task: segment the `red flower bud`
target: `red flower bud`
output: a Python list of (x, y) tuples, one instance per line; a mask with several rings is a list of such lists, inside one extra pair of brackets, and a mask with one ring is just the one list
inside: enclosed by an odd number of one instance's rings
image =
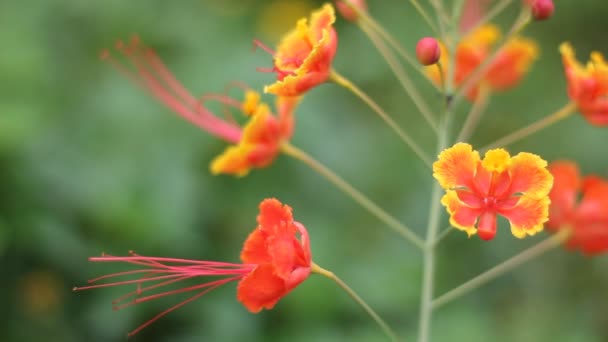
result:
[(436, 39), (431, 37), (425, 37), (420, 39), (416, 47), (416, 56), (418, 60), (421, 64), (426, 66), (434, 64), (438, 62), (440, 58), (441, 52), (439, 45)]
[(531, 9), (533, 18), (538, 21), (547, 19), (552, 16), (555, 8), (552, 0), (535, 0), (531, 2)]
[[(354, 21), (358, 20), (358, 15), (356, 11), (345, 1), (336, 0), (335, 3), (339, 13), (348, 21)], [(366, 0), (349, 0), (350, 4), (355, 7), (362, 12), (367, 12), (367, 5)]]

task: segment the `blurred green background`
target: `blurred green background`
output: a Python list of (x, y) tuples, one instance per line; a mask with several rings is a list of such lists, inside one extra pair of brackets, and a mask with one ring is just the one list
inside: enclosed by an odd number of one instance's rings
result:
[[(294, 208), (295, 217), (309, 228), (314, 260), (341, 276), (409, 341), (415, 339), (421, 277), (421, 255), (348, 198), (298, 162), (281, 156), (272, 166), (241, 179), (209, 175), (208, 164), (226, 145), (191, 125), (142, 92), (109, 65), (98, 60), (98, 52), (135, 33), (156, 50), (186, 87), (196, 94), (222, 91), (227, 83), (240, 79), (258, 88), (271, 82), (273, 75), (257, 73), (255, 67), (272, 65), (263, 51), (251, 52), (252, 40), (257, 37), (272, 46), (299, 16), (321, 3), (310, 0), (223, 0), (145, 1), (7, 0), (0, 2), (0, 193), (1, 341), (123, 341), (128, 332), (180, 299), (168, 298), (113, 312), (110, 302), (131, 288), (113, 288), (73, 293), (71, 289), (96, 276), (122, 269), (115, 265), (88, 264), (87, 257), (107, 253), (124, 256), (131, 249), (145, 255), (236, 261), (245, 237), (254, 228), (258, 202), (273, 195)], [(608, 341), (608, 259), (557, 250), (438, 310), (434, 316), (433, 341)], [(426, 227), (431, 174), (368, 108), (337, 86), (325, 85), (310, 92), (299, 109), (294, 143), (311, 153), (419, 233)], [(235, 284), (228, 285), (168, 315), (130, 339), (140, 341), (383, 341), (382, 333), (348, 297), (326, 279), (312, 276), (272, 309), (253, 316), (235, 300)], [(583, 60), (593, 48), (608, 53), (606, 42), (608, 4), (603, 0), (556, 1), (557, 11), (550, 21), (532, 24), (525, 33), (541, 42), (542, 55), (519, 88), (496, 96), (472, 142), (479, 146), (550, 113), (568, 102), (557, 45), (565, 39), (573, 42)], [(435, 146), (430, 131), (370, 43), (356, 27), (340, 19), (337, 25), (340, 41), (335, 67), (371, 94), (431, 153)], [(492, 243), (453, 232), (439, 248), (437, 293), (442, 293), (545, 237), (546, 233), (520, 242), (511, 236), (504, 221)], [(532, 151), (548, 160), (571, 159), (578, 161), (584, 172), (608, 175), (607, 130), (590, 126), (579, 115), (510, 147), (511, 152)], [(369, 0), (370, 11), (411, 50), (419, 37), (432, 34), (407, 1)], [(411, 73), (435, 110), (440, 101), (417, 74)], [(505, 28), (515, 15), (515, 4), (497, 20)]]

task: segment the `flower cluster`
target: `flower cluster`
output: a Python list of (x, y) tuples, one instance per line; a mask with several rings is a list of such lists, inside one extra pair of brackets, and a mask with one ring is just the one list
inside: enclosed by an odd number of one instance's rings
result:
[[(502, 43), (500, 28), (481, 19), (490, 0), (466, 0), (463, 18), (452, 19), (452, 31), (461, 30), (462, 38), (449, 44), (439, 43), (436, 38), (424, 37), (416, 45), (416, 57), (422, 66), (414, 65), (442, 90), (443, 117), (423, 115), (437, 132), (440, 147), (438, 158), (431, 166), (436, 181), (431, 213), (440, 212), (441, 205), (445, 206), (451, 225), (471, 236), (476, 234), (483, 240), (492, 240), (496, 237), (499, 215), (509, 220), (511, 234), (520, 239), (540, 233), (546, 227), (570, 247), (594, 255), (608, 251), (608, 180), (595, 176), (581, 177), (575, 163), (566, 160), (549, 164), (538, 155), (524, 151), (512, 156), (503, 146), (528, 135), (578, 109), (590, 123), (600, 126), (608, 125), (608, 64), (598, 52), (593, 53), (586, 67), (576, 60), (573, 48), (567, 42), (560, 46), (571, 102), (563, 110), (496, 142), (483, 156), (466, 142), (448, 143), (456, 101), (451, 101), (458, 96), (474, 101), (471, 113), (482, 111), (482, 94), (507, 90), (519, 84), (540, 53), (536, 42), (510, 32)], [(367, 210), (422, 250), (425, 256), (425, 287), (421, 309), (422, 323), (427, 322), (435, 302), (432, 298), (433, 249), (438, 240), (436, 232), (439, 218), (431, 218), (426, 242), (318, 161), (288, 143), (294, 133), (295, 110), (303, 95), (316, 86), (331, 81), (351, 91), (385, 120), (429, 167), (432, 161), (382, 108), (360, 89), (334, 70), (332, 64), (337, 48), (336, 17), (333, 5), (325, 4), (308, 18), (299, 19), (295, 28), (285, 35), (275, 51), (256, 40), (255, 44), (271, 54), (273, 66), (257, 70), (276, 73), (276, 81), (263, 89), (274, 96), (274, 108), (264, 101), (261, 94), (243, 84), (236, 85), (244, 93), (241, 100), (225, 94), (209, 94), (196, 98), (180, 84), (156, 54), (135, 38), (128, 43), (118, 42), (116, 52), (130, 63), (124, 63), (107, 50), (101, 56), (170, 109), (196, 126), (230, 144), (211, 162), (210, 173), (244, 176), (252, 169), (268, 167), (281, 152), (302, 161), (342, 190)], [(80, 290), (123, 285), (137, 285), (136, 289), (113, 302), (117, 309), (179, 293), (194, 293), (191, 297), (158, 314), (130, 334), (134, 334), (166, 314), (229, 282), (238, 282), (236, 298), (252, 313), (272, 308), (276, 303), (315, 272), (334, 280), (369, 313), (395, 341), (395, 335), (373, 310), (337, 277), (312, 262), (308, 232), (301, 223), (294, 221), (291, 208), (275, 199), (261, 201), (256, 229), (246, 238), (238, 263), (131, 255), (124, 257), (106, 255), (90, 258), (91, 262), (115, 262), (133, 265), (139, 269), (110, 274), (90, 280), (90, 285), (76, 288)], [(410, 88), (407, 76), (387, 44), (407, 59), (393, 38), (370, 17), (366, 1), (336, 1), (339, 11), (346, 19), (359, 25), (382, 54), (422, 113), (427, 114), (425, 100)], [(523, 14), (543, 21), (552, 15), (554, 8), (552, 0), (524, 0)], [(219, 102), (225, 109), (239, 111), (248, 122), (240, 124), (231, 117), (221, 118), (206, 107), (209, 101)], [(158, 291), (176, 283), (201, 279), (206, 280), (183, 288)], [(460, 90), (450, 94), (445, 84), (451, 85)], [(99, 283), (108, 279), (121, 279), (113, 282)], [(440, 200), (441, 188), (446, 191)]]

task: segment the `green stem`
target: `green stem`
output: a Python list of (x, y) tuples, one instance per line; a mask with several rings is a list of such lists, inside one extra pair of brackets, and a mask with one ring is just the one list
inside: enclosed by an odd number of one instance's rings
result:
[(420, 4), (417, 0), (409, 0), (410, 2), (423, 18), (435, 34), (439, 34), (437, 27), (433, 22), (429, 15)]
[(424, 248), (424, 242), (409, 228), (382, 209), (359, 191), (352, 186), (321, 163), (303, 151), (288, 143), (282, 144), (282, 152), (289, 156), (302, 162), (324, 177), (368, 211), (395, 231), (419, 248)]
[(499, 147), (503, 147), (515, 142), (541, 130), (566, 118), (573, 114), (576, 110), (577, 106), (574, 102), (568, 102), (565, 106), (553, 113), (539, 120), (532, 124), (514, 132), (480, 149), (480, 151), (485, 151), (492, 148)]
[(510, 271), (520, 265), (539, 256), (552, 249), (562, 244), (570, 236), (570, 229), (561, 229), (559, 232), (522, 252), (498, 265), (481, 274), (440, 296), (432, 302), (432, 307), (437, 308), (449, 302), (462, 296), (488, 282)]
[(427, 167), (431, 168), (431, 160), (417, 143), (406, 133), (398, 125), (378, 104), (359, 88), (350, 81), (335, 71), (332, 70), (330, 78), (333, 82), (343, 87), (351, 92), (365, 103), (375, 112), (379, 115), (384, 122), (388, 124), (401, 139), (405, 143), (411, 148), (414, 152), (424, 163)]
[(404, 90), (410, 97), (424, 118), (434, 131), (437, 132), (437, 122), (428, 106), (407, 74), (401, 65), (397, 60), (393, 54), (376, 34), (371, 29), (365, 22), (360, 22), (359, 26), (361, 29), (368, 37), (389, 65)]
[(446, 227), (442, 232), (437, 235), (437, 237), (433, 243), (433, 245), (435, 248), (438, 244), (455, 230), (455, 228), (451, 226)]
[[(426, 342), (430, 341), (433, 308), (432, 301), (434, 288), (435, 266), (435, 244), (440, 222), (441, 197), (442, 189), (438, 183), (434, 181), (432, 191), (424, 253), (423, 270), (419, 324), (419, 329), (418, 342)], [(451, 96), (454, 86), (455, 73), (454, 68), (449, 68), (447, 77), (445, 81), (444, 93), (445, 101), (445, 112), (441, 122), (438, 138), (437, 151), (438, 154), (447, 147), (449, 136), (449, 131), (453, 118), (453, 106), (451, 106)], [(452, 21), (450, 36), (445, 36), (444, 40), (450, 56), (449, 65), (454, 65), (455, 61), (455, 49), (458, 30), (457, 17)]]
[(424, 256), (423, 272), (419, 324), (419, 331), (418, 342), (426, 342), (430, 340), (431, 323), (432, 315), (432, 303), (434, 284), (435, 260), (435, 255), (433, 246), (433, 242), (435, 241), (439, 224), (440, 212), (440, 199), (442, 190), (438, 184), (434, 184), (433, 189), (429, 214), (429, 220), (427, 229), (426, 244), (423, 256)]
[(474, 103), (468, 115), (456, 140), (456, 142), (462, 142), (466, 141), (471, 137), (477, 126), (487, 107), (490, 92), (488, 87), (481, 86), (478, 93)]
[(358, 304), (363, 308), (366, 312), (380, 327), (390, 340), (396, 342), (400, 341), (397, 335), (388, 325), (366, 302), (353, 290), (343, 281), (332, 272), (325, 269), (321, 267), (314, 263), (312, 263), (311, 272), (322, 275), (333, 281), (341, 288)]
[(360, 24), (365, 24), (380, 35), (388, 44), (391, 47), (396, 51), (398, 55), (402, 58), (426, 80), (436, 89), (439, 90), (439, 87), (433, 82), (415, 57), (414, 57), (405, 49), (401, 45), (394, 37), (366, 12), (361, 11), (354, 6), (351, 6), (357, 13), (360, 19)]

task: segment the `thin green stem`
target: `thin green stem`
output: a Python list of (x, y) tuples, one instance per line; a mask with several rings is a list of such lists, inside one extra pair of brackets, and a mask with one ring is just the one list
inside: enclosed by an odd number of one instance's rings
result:
[(401, 65), (397, 60), (393, 54), (379, 37), (371, 29), (365, 22), (360, 22), (359, 26), (361, 29), (368, 37), (389, 65), (404, 90), (410, 97), (419, 111), (427, 122), (436, 133), (438, 129), (436, 120), (428, 106), (407, 74)]
[(477, 86), (488, 70), (492, 65), (497, 57), (511, 39), (526, 27), (530, 22), (531, 18), (530, 11), (526, 9), (522, 9), (519, 16), (515, 21), (511, 28), (495, 49), (492, 54), (485, 59), (464, 81), (454, 96), (452, 105), (456, 106), (473, 87)]
[(302, 162), (315, 171), (324, 177), (377, 218), (420, 249), (424, 248), (424, 243), (419, 236), (409, 228), (400, 222), (381, 208), (367, 197), (321, 163), (303, 151), (288, 143), (282, 144), (282, 152), (289, 156)]
[(468, 281), (433, 300), (432, 307), (437, 308), (472, 291), (506, 273), (524, 263), (533, 259), (562, 244), (570, 236), (570, 229), (562, 229), (557, 233), (550, 237), (531, 247)]
[(423, 18), (435, 34), (438, 34), (439, 32), (437, 27), (433, 22), (430, 16), (417, 0), (409, 0), (410, 2)]
[[(435, 244), (440, 222), (441, 197), (442, 189), (438, 183), (433, 183), (428, 222), (424, 253), (423, 270), (419, 324), (419, 329), (418, 342), (426, 342), (430, 341), (433, 308), (432, 307), (432, 299), (434, 295), (435, 259)], [(453, 107), (451, 104), (455, 75), (454, 68), (449, 68), (447, 77), (444, 88), (445, 106), (445, 113), (441, 121), (438, 138), (437, 153), (439, 153), (447, 147), (449, 136), (449, 132), (453, 118)], [(445, 36), (444, 40), (450, 56), (449, 65), (454, 65), (455, 61), (455, 48), (458, 31), (457, 17), (453, 19), (450, 36)]]
[(330, 78), (333, 82), (343, 87), (351, 92), (365, 103), (375, 112), (381, 117), (384, 122), (388, 124), (401, 139), (405, 143), (410, 147), (413, 151), (424, 163), (427, 167), (431, 168), (431, 160), (427, 154), (422, 149), (406, 132), (402, 130), (396, 122), (373, 100), (359, 88), (350, 81), (335, 71), (332, 70)]
[(368, 14), (352, 6), (352, 7), (360, 17), (360, 23), (368, 25), (373, 30), (379, 34), (397, 53), (403, 59), (437, 90), (440, 88), (433, 82), (415, 57), (414, 57), (405, 49), (401, 45), (393, 36)]
[(487, 107), (489, 100), (489, 96), (490, 92), (488, 87), (481, 86), (471, 109), (467, 116), (465, 121), (460, 132), (457, 137), (456, 142), (463, 142), (469, 140), (476, 128)]
[(484, 24), (490, 21), (504, 10), (513, 0), (501, 0), (494, 5), (481, 19), (466, 31), (463, 35), (466, 35), (475, 30)]
[(334, 274), (334, 273), (323, 268), (312, 262), (311, 272), (322, 275), (329, 279), (333, 281), (342, 289), (359, 305), (363, 308), (366, 312), (380, 327), (390, 340), (396, 342), (401, 341), (397, 335), (390, 327), (368, 304), (353, 290), (342, 280)]
[(441, 0), (429, 0), (434, 9), (436, 13), (437, 20), (440, 34), (441, 37), (444, 42), (447, 37), (446, 23), (450, 22), (450, 19), (445, 9)]
[(490, 144), (482, 148), (481, 151), (485, 151), (492, 148), (500, 147), (504, 147), (515, 142), (531, 135), (570, 116), (575, 112), (577, 107), (575, 103), (569, 101), (565, 106), (553, 113), (527, 126), (501, 138)]
[(426, 246), (423, 254), (424, 258), (422, 285), (419, 324), (419, 329), (418, 342), (426, 342), (430, 340), (431, 323), (432, 315), (432, 303), (434, 284), (435, 260), (435, 255), (433, 243), (436, 238), (440, 220), (440, 199), (442, 190), (439, 184), (434, 184), (432, 193), (430, 206), (426, 240)]
[(433, 247), (436, 247), (438, 244), (455, 230), (455, 228), (450, 225), (451, 226), (446, 227), (442, 232), (437, 235), (437, 237), (433, 243)]

